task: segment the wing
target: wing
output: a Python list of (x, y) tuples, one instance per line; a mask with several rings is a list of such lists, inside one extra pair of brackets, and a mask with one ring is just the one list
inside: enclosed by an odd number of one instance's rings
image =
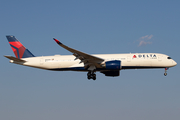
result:
[(84, 63), (86, 69), (87, 67), (89, 68), (96, 69), (93, 67), (99, 68), (102, 66), (100, 65), (104, 60), (104, 59), (91, 55), (88, 54), (74, 49), (67, 46), (63, 44), (59, 41), (57, 39), (53, 38), (57, 44), (64, 48), (65, 49), (71, 52), (76, 57), (75, 60), (79, 59), (82, 61), (79, 63)]

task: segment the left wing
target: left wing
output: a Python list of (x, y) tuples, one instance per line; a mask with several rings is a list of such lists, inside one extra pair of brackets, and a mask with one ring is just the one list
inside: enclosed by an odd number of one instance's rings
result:
[(64, 48), (65, 49), (71, 52), (76, 57), (75, 60), (78, 59), (82, 60), (81, 61), (80, 63), (84, 63), (86, 69), (88, 66), (91, 70), (91, 68), (93, 69), (97, 68), (101, 68), (101, 65), (100, 65), (104, 60), (104, 59), (94, 56), (88, 54), (74, 49), (67, 46), (63, 44), (59, 41), (57, 39), (53, 38), (57, 44)]

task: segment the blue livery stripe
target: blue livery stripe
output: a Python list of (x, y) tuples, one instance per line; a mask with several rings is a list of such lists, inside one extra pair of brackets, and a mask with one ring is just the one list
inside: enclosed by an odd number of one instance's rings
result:
[(14, 47), (12, 48), (16, 49), (18, 58), (20, 59), (19, 50), (19, 49), (12, 45), (9, 46)]
[(6, 36), (9, 42), (13, 42), (18, 41), (15, 37), (16, 36)]

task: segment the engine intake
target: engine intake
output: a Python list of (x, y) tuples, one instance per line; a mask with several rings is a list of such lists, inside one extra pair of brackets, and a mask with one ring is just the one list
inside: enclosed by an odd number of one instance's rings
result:
[(108, 61), (103, 64), (103, 68), (104, 67), (108, 70), (120, 70), (121, 68), (121, 61), (117, 60), (112, 60), (114, 61)]

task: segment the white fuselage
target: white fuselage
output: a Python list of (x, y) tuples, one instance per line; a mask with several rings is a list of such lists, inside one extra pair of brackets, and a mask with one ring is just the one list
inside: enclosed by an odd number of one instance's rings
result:
[[(106, 61), (103, 62), (115, 60), (120, 60), (121, 62), (121, 69), (132, 69), (151, 68), (167, 68), (175, 66), (177, 63), (172, 59), (166, 55), (165, 54), (153, 53), (132, 53), (128, 54), (96, 54), (92, 55), (100, 58), (102, 58)], [(13, 62), (13, 60), (10, 61), (10, 62), (27, 66), (44, 69), (51, 70), (65, 71), (69, 70), (76, 71), (87, 71), (84, 67), (84, 63), (80, 63), (80, 60), (75, 60), (75, 56), (71, 55), (56, 55), (52, 56), (47, 56), (37, 57), (23, 58), (22, 60), (28, 61), (24, 63)], [(96, 72), (97, 71), (102, 70), (97, 68)]]

